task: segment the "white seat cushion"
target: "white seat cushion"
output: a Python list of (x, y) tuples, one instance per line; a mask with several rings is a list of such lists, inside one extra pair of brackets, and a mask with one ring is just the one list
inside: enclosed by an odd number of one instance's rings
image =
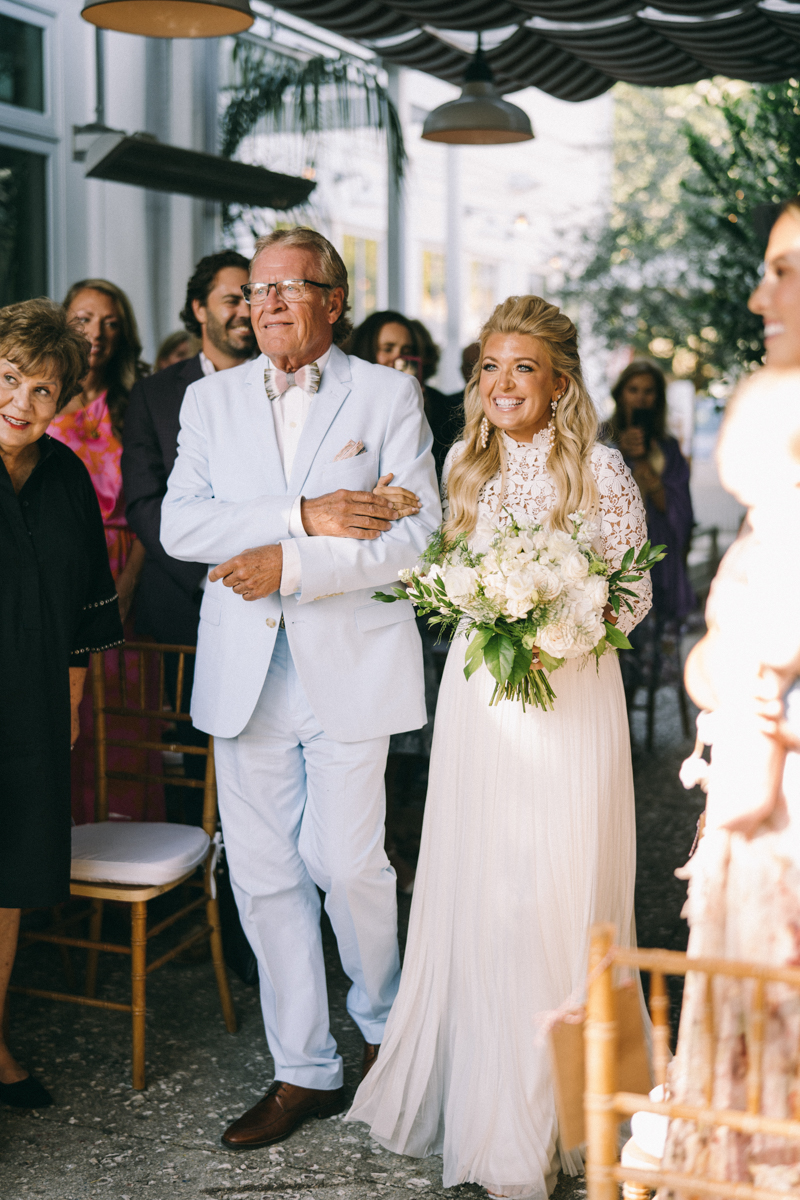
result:
[(205, 860), (211, 840), (201, 828), (169, 823), (145, 823), (101, 822), (72, 827), (72, 880), (158, 886), (169, 883), (187, 874)]

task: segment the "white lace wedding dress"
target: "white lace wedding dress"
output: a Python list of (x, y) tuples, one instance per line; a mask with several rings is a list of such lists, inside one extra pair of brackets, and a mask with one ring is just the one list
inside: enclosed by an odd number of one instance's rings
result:
[[(534, 1014), (560, 1006), (586, 977), (589, 928), (594, 921), (614, 921), (624, 945), (634, 937), (635, 824), (628, 728), (618, 659), (610, 653), (581, 667), (573, 660), (552, 675), (556, 710), (545, 713), (508, 701), (489, 707), (494, 681), (484, 666), (468, 682), (463, 675), (465, 639), (457, 638), (450, 650), (438, 699), (424, 824), (402, 980), (376, 1064), (361, 1085), (347, 1120), (366, 1121), (378, 1143), (398, 1153), (419, 1157), (443, 1153), (445, 1187), (473, 1180), (509, 1195), (546, 1197), (553, 1188), (559, 1164), (572, 1175), (582, 1169), (580, 1154), (559, 1154), (548, 1045), (538, 1037)], [(478, 515), (498, 525), (501, 502), (520, 519), (543, 520), (555, 503), (555, 485), (545, 466), (548, 449), (545, 431), (526, 446), (506, 437), (507, 475), (504, 497), (499, 475), (483, 488)], [(600, 494), (603, 555), (618, 564), (625, 547), (646, 541), (645, 517), (639, 493), (619, 453), (598, 444), (591, 459)], [(634, 614), (623, 614), (618, 627), (629, 632), (650, 607), (649, 579), (639, 584)], [(459, 445), (448, 455), (445, 477)]]

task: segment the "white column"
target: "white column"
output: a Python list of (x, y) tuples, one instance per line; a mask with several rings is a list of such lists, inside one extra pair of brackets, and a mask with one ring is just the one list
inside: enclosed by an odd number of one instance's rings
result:
[(457, 391), (464, 385), (460, 370), (462, 286), (461, 274), (461, 243), (460, 148), (456, 145), (446, 145), (446, 294), (447, 312), (446, 339), (439, 371), (440, 388), (447, 392)]
[[(387, 139), (387, 295), (389, 308), (405, 313), (406, 298), (405, 241), (405, 201), (403, 180), (398, 184), (392, 171), (391, 154)], [(401, 67), (387, 63), (388, 87), (389, 95), (398, 113), (402, 114), (401, 79)]]

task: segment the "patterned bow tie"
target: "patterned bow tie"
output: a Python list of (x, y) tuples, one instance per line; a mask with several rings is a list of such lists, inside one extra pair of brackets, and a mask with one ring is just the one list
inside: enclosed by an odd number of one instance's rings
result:
[(264, 374), (264, 382), (266, 392), (270, 401), (275, 401), (292, 386), (298, 386), (309, 396), (314, 395), (319, 389), (321, 374), (318, 364), (314, 361), (292, 373), (287, 373), (275, 368), (266, 368)]

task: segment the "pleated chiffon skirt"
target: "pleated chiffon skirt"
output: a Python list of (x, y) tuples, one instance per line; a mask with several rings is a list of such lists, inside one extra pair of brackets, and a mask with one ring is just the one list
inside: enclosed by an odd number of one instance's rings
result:
[(545, 1197), (553, 1190), (559, 1166), (572, 1175), (583, 1168), (579, 1153), (560, 1153), (548, 1044), (538, 1033), (537, 1014), (554, 1010), (585, 984), (589, 931), (595, 921), (613, 921), (622, 944), (634, 944), (635, 816), (628, 726), (618, 659), (606, 654), (598, 666), (568, 663), (550, 678), (557, 695), (555, 711), (544, 713), (507, 700), (489, 707), (494, 682), (484, 666), (467, 682), (463, 674), (465, 639), (457, 638), (448, 656), (436, 713), (425, 818), (400, 992), (391, 1012), (378, 1061), (360, 1087), (347, 1120), (367, 1121), (377, 1142), (398, 1153), (418, 1157), (442, 1153), (444, 1187), (475, 1181), (507, 1195)]

